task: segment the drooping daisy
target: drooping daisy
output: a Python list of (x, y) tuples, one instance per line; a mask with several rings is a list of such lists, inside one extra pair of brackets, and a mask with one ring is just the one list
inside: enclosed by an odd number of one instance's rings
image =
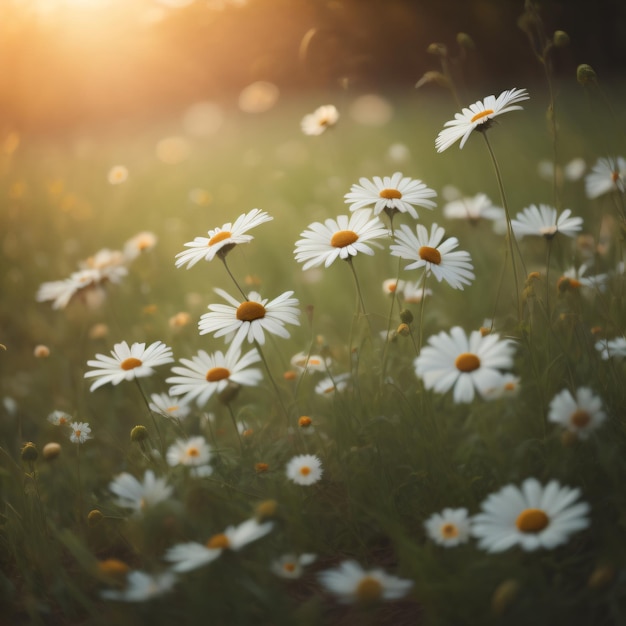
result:
[(304, 567), (312, 563), (317, 559), (316, 555), (307, 553), (298, 555), (290, 554), (283, 555), (271, 563), (270, 568), (273, 573), (282, 578), (291, 579), (297, 579), (301, 577), (304, 571)]
[(438, 135), (435, 143), (437, 151), (441, 153), (460, 139), (460, 148), (462, 149), (473, 130), (485, 130), (489, 128), (493, 119), (497, 116), (506, 112), (523, 109), (517, 103), (528, 99), (529, 95), (525, 89), (514, 89), (502, 92), (497, 98), (492, 95), (488, 96), (482, 101), (478, 101), (467, 108), (463, 108), (462, 113), (455, 113), (455, 119), (445, 123), (444, 128)]
[(129, 473), (124, 472), (119, 475), (108, 485), (111, 492), (118, 496), (117, 503), (122, 508), (132, 509), (135, 514), (139, 514), (147, 508), (151, 507), (169, 498), (173, 492), (173, 487), (167, 484), (166, 478), (157, 478), (152, 470), (146, 470), (144, 476), (142, 483)]
[(340, 215), (335, 219), (326, 219), (324, 223), (316, 222), (310, 225), (308, 229), (302, 232), (294, 250), (295, 260), (299, 262), (304, 262), (303, 271), (323, 264), (326, 268), (339, 258), (345, 260), (360, 253), (374, 255), (373, 249), (366, 243), (388, 235), (388, 230), (377, 217), (371, 218), (371, 210), (365, 210), (349, 216)]
[(487, 196), (483, 192), (471, 197), (464, 197), (450, 201), (443, 208), (443, 213), (446, 218), (451, 219), (456, 219), (467, 220), (471, 222), (475, 222), (481, 219), (493, 220), (493, 221), (505, 219), (505, 212), (503, 208), (495, 206)]
[(401, 293), (405, 286), (406, 281), (396, 278), (389, 279), (384, 279), (382, 286), (383, 293), (387, 295), (391, 295)]
[(256, 519), (252, 518), (236, 526), (230, 526), (221, 533), (214, 535), (204, 544), (197, 542), (188, 542), (175, 545), (168, 549), (163, 559), (173, 564), (171, 569), (175, 572), (187, 572), (203, 566), (218, 558), (224, 550), (238, 551), (247, 545), (265, 536), (272, 530), (274, 523), (270, 521), (259, 523)]
[(208, 237), (196, 237), (194, 241), (183, 244), (190, 249), (177, 253), (175, 264), (177, 268), (186, 265), (188, 270), (201, 260), (211, 261), (217, 256), (225, 257), (228, 252), (238, 244), (249, 243), (254, 237), (245, 233), (251, 229), (273, 219), (265, 212), (256, 208), (247, 213), (240, 215), (234, 223), (227, 223), (220, 227), (208, 231)]
[(299, 485), (309, 486), (317, 482), (321, 479), (323, 472), (321, 461), (317, 456), (309, 454), (304, 454), (295, 456), (288, 462), (285, 470), (287, 477), (293, 482)]
[(256, 347), (241, 357), (241, 347), (233, 343), (225, 353), (218, 351), (210, 355), (203, 350), (198, 351), (198, 354), (190, 359), (180, 359), (180, 363), (186, 367), (173, 367), (172, 372), (178, 375), (167, 378), (166, 382), (172, 385), (170, 392), (173, 396), (183, 396), (182, 402), (189, 403), (195, 400), (199, 407), (204, 406), (213, 395), (221, 393), (229, 384), (233, 384), (245, 386), (256, 386), (262, 378), (262, 372), (258, 369), (249, 367), (254, 363), (260, 362), (261, 358)]
[(454, 547), (459, 545), (468, 541), (470, 533), (470, 522), (467, 509), (463, 508), (457, 509), (446, 508), (440, 513), (435, 513), (424, 522), (424, 526), (430, 539), (442, 546), (447, 547)]
[(542, 236), (548, 239), (553, 238), (557, 233), (561, 233), (566, 236), (573, 237), (582, 229), (583, 220), (579, 217), (571, 217), (571, 211), (566, 209), (557, 217), (557, 210), (547, 205), (541, 204), (539, 206), (531, 205), (521, 212), (517, 214), (516, 218), (511, 220), (511, 225), (516, 236), (523, 237), (528, 235), (535, 236)]
[(175, 399), (167, 393), (162, 393), (158, 394), (151, 394), (150, 398), (151, 400), (149, 406), (152, 411), (171, 419), (183, 420), (189, 415), (191, 408), (186, 402), (179, 398)]
[(595, 343), (595, 347), (601, 354), (602, 360), (607, 360), (611, 358), (621, 359), (626, 357), (626, 338), (622, 337), (618, 337), (608, 340), (604, 339)]
[(468, 339), (464, 330), (458, 326), (452, 328), (449, 334), (443, 331), (428, 340), (428, 344), (414, 361), (416, 374), (423, 380), (426, 389), (432, 389), (438, 393), (444, 393), (454, 386), (453, 396), (455, 403), (466, 403), (473, 401), (476, 391), (480, 394), (501, 384), (502, 380), (501, 370), (509, 369), (513, 363), (514, 344), (509, 340), (501, 340), (496, 332), (482, 337), (480, 331), (472, 331)]
[(404, 597), (413, 585), (413, 581), (399, 578), (388, 574), (379, 568), (366, 570), (358, 563), (352, 560), (348, 560), (343, 562), (336, 568), (321, 572), (318, 576), (321, 585), (328, 591), (337, 597), (340, 602), (345, 603), (357, 602), (362, 603), (369, 603), (381, 600), (393, 600)]
[(71, 416), (65, 412), (58, 410), (54, 410), (49, 416), (48, 414), (47, 420), (51, 423), (58, 426), (64, 426), (69, 424), (71, 420)]
[(89, 360), (86, 364), (97, 369), (84, 373), (84, 378), (97, 378), (90, 388), (90, 392), (108, 383), (116, 385), (125, 380), (151, 376), (157, 366), (173, 362), (172, 349), (167, 346), (160, 341), (155, 342), (146, 348), (146, 343), (133, 343), (130, 347), (125, 340), (114, 345), (111, 357), (101, 354), (96, 354), (95, 360)]
[(409, 213), (414, 219), (418, 219), (418, 214), (414, 207), (418, 206), (429, 209), (436, 207), (436, 203), (429, 199), (437, 196), (436, 191), (429, 188), (420, 180), (403, 177), (402, 173), (396, 172), (390, 177), (386, 176), (382, 178), (377, 176), (370, 180), (366, 178), (360, 178), (359, 185), (353, 184), (349, 193), (345, 194), (345, 202), (350, 204), (350, 211), (357, 211), (364, 208), (373, 207), (375, 215), (379, 215), (383, 210), (390, 216), (396, 212)]
[(167, 449), (166, 458), (168, 464), (173, 467), (178, 465), (182, 465), (192, 467), (196, 467), (208, 464), (211, 458), (211, 449), (203, 436), (195, 436), (186, 440), (178, 439)]
[(390, 246), (391, 255), (414, 261), (403, 268), (407, 270), (424, 267), (427, 275), (433, 273), (438, 282), (444, 280), (453, 288), (463, 290), (465, 285), (469, 285), (475, 277), (469, 252), (455, 250), (459, 244), (456, 236), (444, 240), (445, 230), (436, 224), (432, 224), (430, 234), (424, 225), (418, 224), (415, 233), (408, 226), (403, 224), (395, 234), (396, 243)]
[(624, 193), (626, 189), (626, 159), (620, 156), (608, 158), (600, 158), (585, 179), (585, 189), (587, 197), (593, 199), (615, 190)]
[(606, 289), (608, 278), (607, 273), (591, 275), (587, 274), (588, 270), (590, 269), (590, 265), (583, 263), (577, 268), (573, 267), (563, 272), (562, 276), (557, 280), (557, 289), (562, 292), (569, 290), (577, 290), (582, 287), (587, 296), (597, 291), (604, 292)]
[(472, 519), (472, 535), (479, 539), (479, 546), (489, 552), (501, 552), (518, 544), (523, 550), (532, 551), (540, 548), (551, 549), (568, 541), (569, 535), (589, 526), (588, 514), (591, 507), (585, 502), (575, 503), (581, 494), (579, 489), (560, 485), (558, 481), (552, 480), (544, 487), (535, 478), (528, 478), (522, 484), (521, 489), (514, 485), (507, 485), (499, 491), (488, 496), (481, 506), (482, 511)]
[(485, 400), (496, 400), (502, 398), (514, 398), (519, 394), (521, 378), (509, 373), (503, 374), (499, 383), (497, 386), (483, 390), (482, 395)]
[(126, 586), (123, 590), (105, 590), (101, 591), (100, 596), (106, 600), (110, 600), (128, 602), (143, 602), (166, 593), (172, 590), (177, 580), (176, 576), (171, 571), (166, 571), (159, 574), (151, 575), (145, 572), (138, 570), (134, 570), (127, 575)]
[(69, 424), (71, 432), (69, 437), (71, 442), (81, 444), (88, 440), (92, 438), (91, 434), (91, 429), (88, 423), (82, 422), (73, 422)]
[(337, 109), (334, 105), (323, 105), (316, 109), (313, 113), (305, 115), (301, 121), (301, 130), (305, 135), (314, 136), (320, 135), (337, 123), (339, 119), (339, 113)]
[(210, 312), (202, 315), (198, 325), (201, 336), (212, 332), (216, 338), (233, 333), (232, 344), (234, 350), (246, 340), (251, 343), (255, 341), (262, 345), (265, 343), (265, 332), (284, 338), (289, 338), (290, 334), (284, 324), (300, 325), (298, 303), (297, 298), (291, 298), (294, 292), (290, 291), (285, 292), (273, 300), (262, 299), (259, 293), (251, 292), (248, 296), (248, 300), (240, 302), (221, 289), (215, 288), (215, 292), (229, 302), (231, 306), (220, 304), (209, 305)]
[(574, 397), (567, 388), (563, 390), (554, 397), (550, 404), (548, 417), (549, 421), (559, 424), (582, 439), (587, 439), (590, 433), (601, 425), (606, 418), (606, 414), (602, 409), (602, 400), (593, 394), (592, 390), (586, 387), (581, 387), (576, 390)]

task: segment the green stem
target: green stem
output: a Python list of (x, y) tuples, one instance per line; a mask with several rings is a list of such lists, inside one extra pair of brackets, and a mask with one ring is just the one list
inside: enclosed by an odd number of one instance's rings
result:
[(218, 255), (221, 259), (226, 270), (228, 274), (234, 283), (236, 287), (243, 297), (245, 301), (248, 301), (248, 297), (247, 295), (240, 286), (238, 282), (235, 278), (228, 266), (225, 256)]
[(138, 378), (134, 379), (142, 397), (149, 414), (152, 421), (158, 437), (161, 450), (162, 460), (165, 461), (165, 448), (164, 441), (161, 434), (157, 421), (153, 412), (150, 407), (149, 402), (142, 388)]

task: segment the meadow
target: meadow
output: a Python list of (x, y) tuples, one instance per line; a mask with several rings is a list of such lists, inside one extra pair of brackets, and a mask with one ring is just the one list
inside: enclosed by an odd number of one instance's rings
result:
[[(462, 106), (515, 87), (528, 90), (520, 109), (497, 116), (466, 139), (437, 152), (434, 139), (460, 109), (447, 92), (432, 88), (382, 94), (359, 114), (357, 94), (347, 91), (283, 98), (268, 112), (249, 113), (224, 106), (211, 133), (194, 133), (180, 115), (44, 136), (5, 132), (0, 149), (1, 240), (0, 537), (0, 621), (9, 624), (425, 624), (618, 624), (626, 622), (625, 389), (624, 175), (615, 160), (624, 148), (623, 85), (579, 84), (574, 75), (558, 83), (527, 85), (499, 85), (463, 100)], [(365, 183), (397, 172), (433, 190), (406, 208), (399, 178), (380, 181), (378, 198), (351, 212), (351, 200), (368, 195)], [(301, 132), (301, 119), (324, 103), (336, 105), (340, 118), (312, 137)], [(595, 195), (587, 183), (599, 158), (612, 158), (615, 172), (605, 171), (606, 192)], [(564, 222), (523, 217), (530, 205), (551, 206)], [(445, 229), (444, 241), (412, 241), (435, 223)], [(84, 271), (83, 281), (42, 288)], [(257, 221), (247, 230), (236, 222), (241, 215)], [(257, 329), (253, 336), (231, 333), (247, 326)], [(184, 245), (206, 236), (197, 248)]]

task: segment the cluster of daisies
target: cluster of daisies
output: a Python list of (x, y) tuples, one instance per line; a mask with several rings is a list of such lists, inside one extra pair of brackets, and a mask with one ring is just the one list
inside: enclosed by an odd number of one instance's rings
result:
[[(190, 414), (193, 405), (202, 410), (216, 398), (229, 407), (242, 387), (257, 387), (266, 376), (274, 383), (263, 352), (268, 336), (289, 339), (291, 326), (300, 325), (300, 303), (291, 290), (270, 298), (243, 289), (227, 265), (230, 251), (253, 240), (251, 230), (274, 219), (264, 211), (256, 208), (186, 244), (184, 250), (175, 256), (175, 266), (181, 268), (218, 260), (233, 280), (235, 295), (222, 289), (213, 290), (224, 302), (210, 304), (198, 323), (199, 334), (224, 340), (226, 348), (210, 353), (201, 349), (172, 366), (168, 392), (153, 394), (148, 402), (150, 413), (180, 423)], [(434, 210), (437, 193), (421, 181), (396, 172), (390, 176), (361, 178), (344, 197), (349, 213), (310, 224), (295, 243), (294, 256), (304, 271), (344, 260), (354, 269), (353, 260), (360, 254), (371, 256), (388, 240), (390, 255), (405, 261), (404, 271), (421, 270), (416, 280), (389, 279), (382, 288), (389, 293), (401, 293), (406, 302), (419, 302), (433, 292), (425, 287), (430, 277), (461, 291), (476, 279), (471, 256), (438, 224), (394, 224), (397, 215), (418, 219), (418, 209)], [(571, 535), (590, 526), (590, 506), (580, 499), (582, 491), (551, 480), (544, 485), (529, 477), (518, 486), (510, 483), (486, 498), (475, 516), (464, 508), (446, 508), (424, 520), (425, 536), (442, 547), (453, 548), (475, 538), (480, 549), (497, 553), (518, 546), (525, 550), (550, 549), (566, 543)], [(451, 393), (454, 403), (471, 403), (477, 398), (489, 400), (519, 392), (520, 380), (513, 372), (517, 342), (485, 328), (468, 333), (456, 326), (431, 336), (413, 360), (414, 372), (426, 389), (441, 394)], [(143, 601), (173, 589), (182, 574), (213, 564), (225, 551), (238, 552), (275, 531), (275, 522), (259, 514), (214, 534), (172, 545), (163, 553), (164, 571), (154, 575), (140, 570), (128, 573), (125, 588), (103, 591), (103, 598), (121, 601)], [(447, 219), (490, 219), (501, 233), (508, 229), (515, 237), (540, 236), (549, 241), (558, 234), (574, 238), (582, 229), (582, 219), (544, 204), (530, 205), (510, 220), (503, 208), (494, 206), (483, 193), (471, 198), (454, 197), (442, 211)], [(320, 586), (344, 603), (398, 599), (409, 593), (414, 582), (349, 559), (317, 574)], [(160, 341), (150, 344), (121, 342), (107, 355), (97, 353), (84, 377), (91, 380), (91, 392), (105, 385), (133, 381), (152, 376), (156, 368), (174, 363), (173, 350)], [(101, 251), (67, 280), (43, 284), (36, 299), (52, 301), (55, 308), (63, 308), (73, 297), (101, 287), (103, 281), (118, 282), (126, 273), (126, 263), (134, 257), (126, 252)], [(462, 149), (473, 131), (486, 132), (496, 116), (523, 108), (518, 104), (529, 98), (525, 89), (513, 89), (471, 105), (446, 124), (434, 143), (440, 153), (459, 141)], [(590, 387), (560, 390), (549, 403), (548, 420), (583, 441), (608, 419), (601, 400)], [(175, 487), (149, 468), (141, 480), (124, 471), (108, 484), (117, 504), (135, 516), (175, 496)], [(151, 453), (172, 468), (183, 465), (191, 478), (204, 479), (212, 474), (213, 450), (203, 435), (184, 437)], [(351, 373), (334, 371), (332, 358), (301, 352), (290, 359), (293, 369), (302, 373), (320, 373), (315, 392), (321, 395), (341, 394), (351, 387)], [(590, 198), (615, 190), (623, 193), (624, 160), (618, 158), (600, 160), (587, 179), (586, 188)], [(306, 488), (325, 480), (322, 460), (315, 454), (297, 454), (285, 464), (285, 478)], [(283, 578), (298, 578), (318, 557), (308, 553), (288, 553), (275, 558), (270, 570)], [(304, 133), (317, 136), (336, 124), (340, 114), (329, 104), (301, 121)], [(52, 423), (71, 428), (70, 440), (81, 444), (91, 436), (88, 424), (71, 421), (68, 415), (56, 410), (49, 418)], [(626, 340), (620, 337), (596, 343), (599, 359), (626, 357)], [(567, 279), (598, 289), (604, 280), (600, 275), (585, 275), (588, 267), (573, 269)], [(300, 416), (298, 426), (311, 427), (311, 418)], [(135, 241), (132, 250), (146, 249)]]
[(41, 284), (36, 295), (36, 301), (41, 302), (52, 302), (53, 309), (65, 309), (72, 300), (80, 300), (90, 308), (98, 308), (106, 296), (106, 287), (108, 283), (119, 284), (128, 273), (128, 265), (144, 252), (153, 248), (157, 242), (156, 236), (151, 232), (140, 232), (125, 242), (122, 250), (102, 249), (86, 259), (79, 262), (77, 271), (72, 272), (69, 277), (61, 280), (45, 282)]

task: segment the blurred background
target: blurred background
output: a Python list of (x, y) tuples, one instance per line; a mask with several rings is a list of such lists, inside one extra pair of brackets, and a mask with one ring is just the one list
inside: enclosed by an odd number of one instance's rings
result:
[[(354, 95), (385, 90), (410, 94), (425, 71), (440, 69), (439, 59), (426, 51), (434, 41), (448, 46), (451, 58), (458, 54), (457, 32), (467, 33), (476, 45), (460, 79), (471, 86), (467, 96), (475, 99), (515, 86), (525, 86), (544, 77), (519, 19), (525, 9), (523, 0), (203, 0), (1, 0), (0, 9), (0, 131), (47, 133), (117, 121), (135, 122), (163, 118), (195, 102), (210, 102), (247, 111), (268, 109), (281, 96), (344, 88)], [(557, 29), (567, 31), (572, 43), (555, 58), (555, 74), (574, 80), (578, 63), (590, 63), (602, 78), (620, 78), (626, 65), (626, 3), (621, 0), (546, 0), (535, 4), (548, 37)]]

